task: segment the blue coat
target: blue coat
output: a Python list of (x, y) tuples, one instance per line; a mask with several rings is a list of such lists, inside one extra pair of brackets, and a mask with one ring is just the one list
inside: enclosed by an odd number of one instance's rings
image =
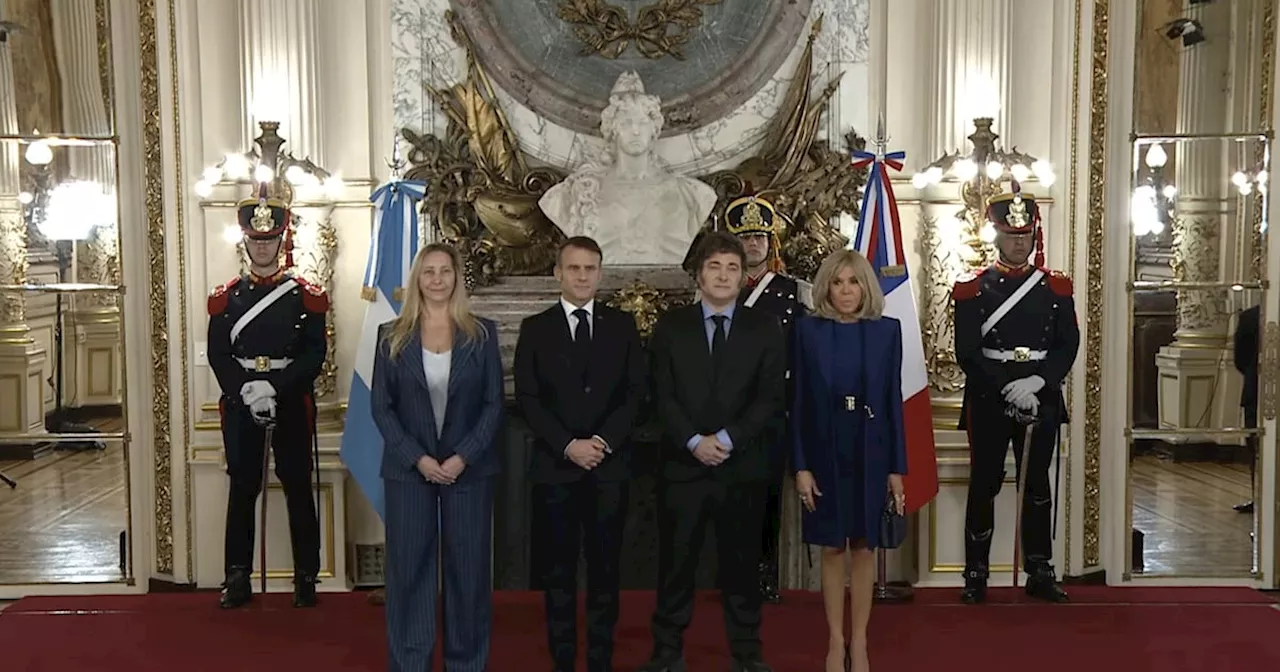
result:
[[(454, 334), (445, 418), (435, 418), (424, 370), (420, 333), (414, 332), (395, 360), (391, 359), (385, 337), (391, 323), (380, 326), (371, 389), (372, 415), (385, 443), (381, 471), (382, 479), (417, 482), (425, 480), (415, 465), (422, 456), (429, 455), (441, 462), (457, 453), (467, 465), (457, 483), (496, 475), (500, 470), (500, 455), (495, 446), (504, 418), (502, 365), (499, 352), (497, 327), (493, 321), (480, 318), (485, 334), (482, 341), (471, 342), (460, 330)], [(440, 438), (436, 434), (436, 422), (444, 422)]]
[[(796, 472), (807, 470), (813, 474), (819, 493), (814, 513), (803, 512), (803, 542), (830, 547), (843, 547), (850, 526), (849, 511), (842, 511), (839, 502), (835, 437), (837, 414), (847, 413), (842, 393), (831, 385), (837, 349), (850, 346), (837, 342), (836, 321), (806, 315), (795, 324), (791, 354), (795, 393), (789, 421), (792, 466)], [(868, 547), (874, 547), (879, 537), (881, 515), (887, 502), (889, 473), (906, 474), (906, 454), (901, 375), (902, 347), (901, 324), (892, 317), (857, 322), (863, 346), (862, 360), (867, 388), (863, 390), (863, 402), (869, 412), (863, 426), (864, 482), (860, 485)]]

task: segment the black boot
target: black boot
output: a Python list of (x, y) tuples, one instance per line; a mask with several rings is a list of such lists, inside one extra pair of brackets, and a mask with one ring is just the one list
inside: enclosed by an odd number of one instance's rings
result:
[(759, 566), (760, 576), (760, 588), (762, 600), (766, 603), (771, 604), (778, 604), (781, 602), (778, 583), (778, 572), (771, 567), (768, 563), (763, 563)]
[(304, 575), (296, 575), (294, 581), (294, 594), (293, 607), (304, 608), (315, 607), (317, 603), (317, 596), (316, 585), (318, 581), (314, 576)]
[(1026, 594), (1034, 598), (1053, 603), (1064, 603), (1069, 601), (1068, 595), (1063, 591), (1057, 583), (1053, 567), (1046, 565), (1027, 568), (1028, 577), (1025, 589)]
[(241, 567), (232, 567), (227, 571), (225, 580), (221, 587), (222, 589), (220, 603), (221, 608), (230, 609), (242, 606), (252, 601), (252, 593), (249, 568)]
[(964, 573), (964, 588), (962, 589), (961, 598), (962, 603), (971, 605), (984, 603), (986, 599), (987, 581), (988, 575), (987, 571), (980, 569), (966, 569)]

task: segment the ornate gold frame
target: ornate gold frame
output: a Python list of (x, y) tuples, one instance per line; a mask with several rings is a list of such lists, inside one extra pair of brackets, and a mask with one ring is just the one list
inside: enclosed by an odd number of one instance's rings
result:
[[(1103, 208), (1090, 208), (1088, 213), (1086, 263), (1087, 303), (1085, 346), (1084, 491), (1082, 572), (1100, 566), (1100, 461), (1102, 438), (1102, 355), (1104, 302), (1103, 287), (1104, 264), (1103, 231), (1105, 212)], [(1105, 194), (1106, 180), (1106, 139), (1108, 115), (1108, 63), (1110, 42), (1109, 25), (1110, 0), (1093, 0), (1090, 103), (1089, 175), (1088, 194)]]

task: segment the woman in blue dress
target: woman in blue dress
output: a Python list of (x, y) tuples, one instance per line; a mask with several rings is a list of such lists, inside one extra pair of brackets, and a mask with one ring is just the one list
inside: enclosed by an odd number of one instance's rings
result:
[[(875, 273), (867, 260), (853, 250), (841, 250), (827, 257), (816, 275), (813, 292), (815, 314), (798, 320), (793, 333), (792, 362), (795, 390), (790, 419), (791, 455), (803, 511), (802, 541), (821, 547), (822, 592), (829, 629), (829, 644), (826, 672), (868, 671), (867, 630), (873, 598), (874, 549), (879, 536), (882, 513), (890, 502), (901, 514), (905, 504), (902, 476), (907, 472), (901, 386), (902, 339), (900, 322), (882, 315), (885, 299)], [(852, 616), (848, 640), (844, 634), (845, 555), (851, 555), (851, 571), (848, 577)]]

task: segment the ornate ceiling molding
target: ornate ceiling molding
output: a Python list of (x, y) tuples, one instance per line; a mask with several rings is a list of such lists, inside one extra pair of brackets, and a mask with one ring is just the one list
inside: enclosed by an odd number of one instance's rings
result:
[[(733, 63), (689, 90), (662, 97), (665, 121), (662, 137), (684, 134), (724, 116), (741, 106), (763, 87), (778, 70), (803, 36), (813, 0), (770, 0), (760, 27), (741, 51), (747, 57), (734, 59)], [(480, 59), (499, 87), (513, 98), (543, 117), (567, 129), (598, 136), (600, 114), (608, 103), (606, 95), (592, 96), (554, 77), (526, 57), (504, 30), (491, 0), (452, 0), (451, 4), (475, 41)], [(614, 65), (617, 61), (596, 55), (579, 56)], [(693, 59), (679, 63), (692, 68)]]

